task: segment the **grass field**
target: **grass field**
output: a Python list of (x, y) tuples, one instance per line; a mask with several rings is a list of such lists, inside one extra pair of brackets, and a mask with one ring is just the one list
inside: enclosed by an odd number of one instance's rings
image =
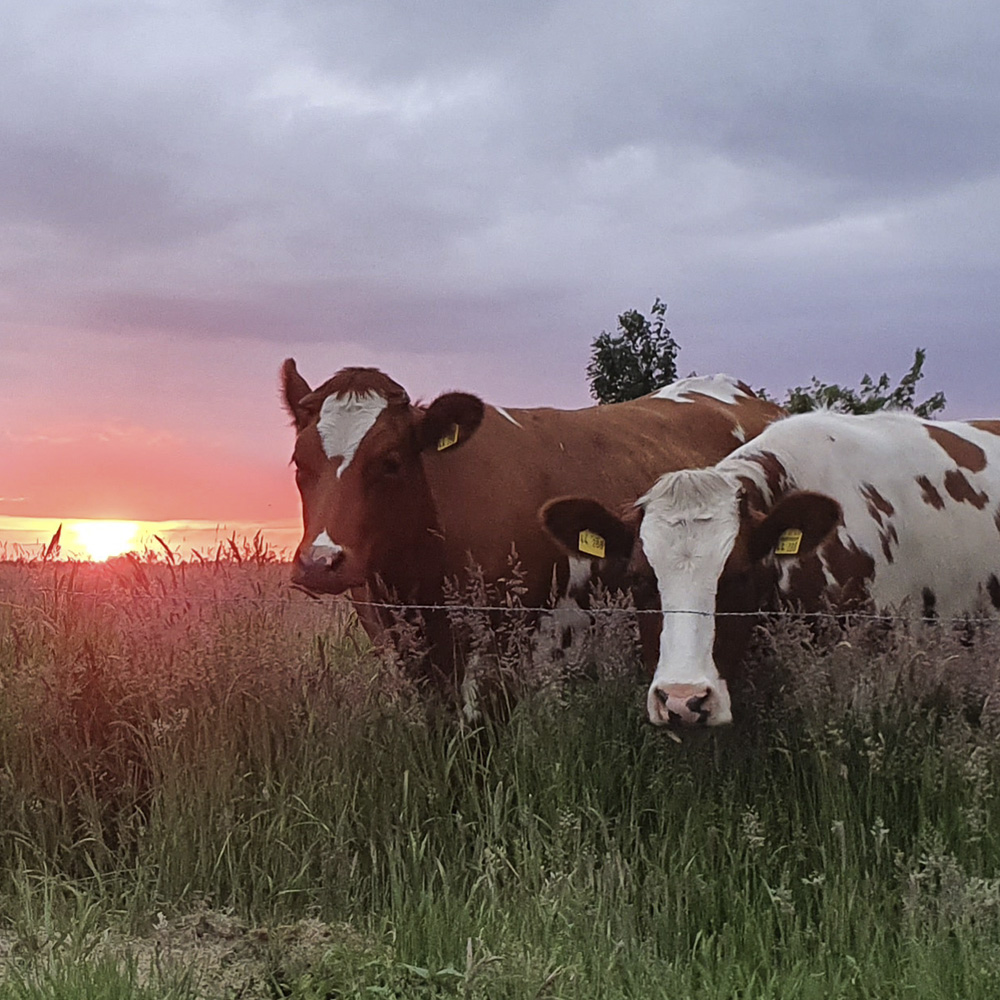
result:
[(945, 630), (856, 628), (818, 643), (802, 625), (782, 623), (758, 653), (743, 723), (726, 731), (685, 735), (680, 743), (643, 722), (644, 688), (621, 663), (629, 642), (615, 639), (616, 663), (597, 635), (597, 669), (541, 673), (504, 725), (461, 726), (449, 712), (423, 704), (397, 669), (373, 651), (339, 603), (314, 601), (286, 587), (286, 568), (259, 554), (181, 566), (121, 559), (107, 565), (0, 562), (0, 998), (608, 998), (994, 998), (1000, 994), (1000, 860), (998, 638), (995, 628), (964, 644)]

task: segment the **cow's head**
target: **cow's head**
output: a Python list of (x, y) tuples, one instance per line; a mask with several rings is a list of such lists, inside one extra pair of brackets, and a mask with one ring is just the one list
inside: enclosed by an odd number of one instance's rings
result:
[(297, 431), (293, 460), (303, 508), (304, 535), (296, 553), (292, 579), (311, 590), (336, 594), (382, 578), (403, 600), (420, 595), (422, 582), (440, 580), (441, 544), (434, 505), (423, 471), (423, 453), (460, 447), (474, 433), (483, 418), (483, 404), (477, 397), (463, 393), (445, 393), (427, 407), (413, 406), (405, 390), (382, 372), (369, 368), (345, 368), (314, 391), (299, 374), (290, 358), (282, 368), (284, 399)]
[(636, 504), (637, 518), (623, 520), (591, 500), (569, 498), (548, 503), (541, 513), (546, 527), (567, 550), (597, 558), (594, 545), (587, 545), (588, 532), (603, 538), (604, 558), (627, 562), (630, 586), (654, 577), (663, 615), (658, 661), (646, 700), (649, 719), (655, 724), (686, 723), (721, 725), (733, 720), (729, 684), (746, 650), (753, 622), (751, 613), (764, 607), (776, 582), (774, 559), (809, 555), (831, 534), (841, 518), (841, 507), (834, 499), (817, 493), (799, 491), (787, 493), (766, 511), (754, 509), (741, 479), (716, 469), (683, 470), (665, 475)]

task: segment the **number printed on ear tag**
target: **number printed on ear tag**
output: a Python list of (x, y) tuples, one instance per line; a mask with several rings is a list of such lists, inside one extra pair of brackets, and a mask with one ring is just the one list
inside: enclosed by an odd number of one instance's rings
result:
[(456, 444), (459, 438), (459, 424), (453, 424), (451, 431), (440, 438), (437, 444), (437, 450), (442, 451)]
[(599, 558), (604, 558), (606, 548), (605, 543), (605, 539), (597, 533), (587, 530), (582, 530), (579, 535), (578, 548), (580, 552)]
[(799, 551), (803, 533), (800, 529), (790, 528), (782, 532), (778, 539), (775, 551), (777, 555), (797, 555)]

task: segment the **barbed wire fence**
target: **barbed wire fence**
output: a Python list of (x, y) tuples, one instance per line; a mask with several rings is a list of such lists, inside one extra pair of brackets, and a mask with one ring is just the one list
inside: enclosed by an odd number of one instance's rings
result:
[[(578, 612), (598, 617), (657, 615), (727, 618), (789, 619), (815, 621), (901, 623), (933, 625), (969, 625), (1000, 627), (1000, 608), (996, 614), (921, 615), (904, 612), (833, 608), (820, 611), (805, 611), (790, 607), (773, 609), (765, 608), (752, 611), (730, 611), (683, 609), (637, 608), (630, 606), (595, 606), (555, 607), (548, 605), (446, 603), (430, 604), (364, 600), (356, 600), (345, 596), (317, 595), (290, 585), (287, 595), (279, 597), (260, 595), (204, 595), (164, 591), (158, 594), (135, 588), (128, 588), (129, 598), (152, 601), (226, 605), (287, 605), (298, 591), (309, 599), (404, 614), (408, 612), (458, 612), (504, 614), (515, 616), (554, 615), (562, 611)], [(123, 587), (86, 590), (65, 588), (57, 584), (51, 587), (31, 587), (21, 592), (42, 595), (102, 598), (122, 595)], [(21, 608), (25, 603), (0, 599), (0, 607)]]

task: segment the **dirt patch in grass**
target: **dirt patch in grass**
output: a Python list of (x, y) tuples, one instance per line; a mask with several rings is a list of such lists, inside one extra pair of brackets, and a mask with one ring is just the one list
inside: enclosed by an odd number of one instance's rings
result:
[(205, 907), (171, 919), (161, 915), (149, 933), (132, 937), (108, 930), (91, 942), (70, 941), (63, 935), (48, 941), (35, 934), (30, 941), (8, 931), (0, 932), (0, 966), (16, 967), (30, 978), (33, 969), (49, 968), (82, 960), (97, 962), (111, 959), (124, 970), (131, 969), (136, 985), (146, 988), (171, 987), (190, 997), (208, 1000), (237, 997), (255, 1000), (291, 994), (315, 972), (328, 979), (332, 966), (357, 968), (384, 956), (351, 927), (308, 918), (272, 927), (254, 927), (230, 913)]
[(303, 919), (290, 924), (268, 927), (251, 927), (234, 915), (206, 908), (174, 919), (162, 919), (147, 936), (120, 942), (117, 946), (120, 954), (132, 956), (143, 981), (150, 982), (160, 978), (185, 981), (196, 997), (270, 998), (285, 993), (294, 983), (309, 975), (312, 969), (324, 966), (332, 953), (354, 953), (361, 959), (372, 950), (358, 933), (346, 925), (330, 925), (316, 919)]

